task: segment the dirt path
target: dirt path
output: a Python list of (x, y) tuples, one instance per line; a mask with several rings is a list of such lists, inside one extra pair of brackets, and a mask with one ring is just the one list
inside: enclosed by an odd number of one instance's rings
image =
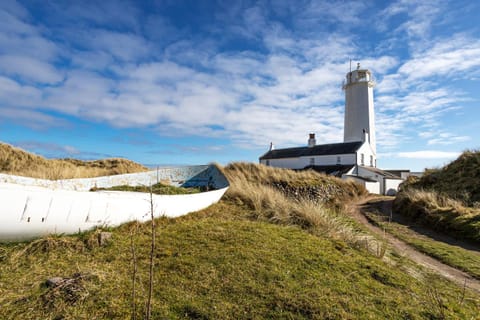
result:
[[(425, 267), (434, 272), (458, 284), (463, 287), (465, 285), (469, 288), (474, 290), (480, 293), (480, 281), (473, 278), (469, 275), (462, 271), (447, 265), (415, 249), (415, 248), (390, 234), (384, 232), (384, 230), (370, 223), (366, 217), (362, 214), (362, 210), (368, 210), (364, 204), (373, 198), (369, 198), (352, 205), (348, 208), (353, 218), (368, 228), (372, 232), (385, 239), (394, 250), (400, 254), (408, 258), (418, 264)], [(391, 201), (386, 200), (381, 203), (380, 209), (385, 213), (389, 215), (391, 208)]]

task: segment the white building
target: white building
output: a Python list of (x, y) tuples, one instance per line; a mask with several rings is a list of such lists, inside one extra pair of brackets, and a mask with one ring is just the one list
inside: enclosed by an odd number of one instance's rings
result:
[(260, 163), (269, 166), (299, 170), (306, 169), (311, 169), (347, 179), (352, 179), (363, 185), (372, 193), (387, 194), (392, 195), (396, 193), (399, 184), (403, 181), (400, 177), (376, 168), (377, 163), (375, 131), (375, 123), (373, 97), (373, 88), (375, 84), (371, 72), (367, 69), (361, 69), (359, 63), (356, 70), (347, 73), (343, 87), (345, 96), (344, 143), (316, 145), (315, 133), (310, 133), (307, 146), (281, 149), (275, 149), (271, 143), (270, 150), (259, 158)]

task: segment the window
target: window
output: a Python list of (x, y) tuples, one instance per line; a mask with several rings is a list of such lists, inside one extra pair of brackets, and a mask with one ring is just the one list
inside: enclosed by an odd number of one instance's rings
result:
[(266, 160), (266, 165), (269, 166), (270, 164), (270, 160)]
[(337, 164), (340, 164), (341, 162), (341, 157), (339, 156), (337, 156)]
[(370, 155), (370, 166), (374, 167), (373, 166), (373, 155)]
[(364, 159), (364, 155), (362, 152), (361, 157), (361, 161), (360, 161), (362, 166), (363, 166), (365, 162)]
[(315, 163), (315, 158), (311, 157), (313, 158), (310, 158), (310, 165), (314, 165)]

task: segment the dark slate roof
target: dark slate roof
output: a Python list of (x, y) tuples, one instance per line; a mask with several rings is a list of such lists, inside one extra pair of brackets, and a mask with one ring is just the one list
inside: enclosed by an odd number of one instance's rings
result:
[(379, 181), (370, 178), (361, 176), (353, 175), (348, 175), (345, 177), (349, 177), (365, 181), (370, 182), (377, 182)]
[(388, 179), (392, 179), (403, 180), (403, 179), (393, 174), (386, 171), (382, 170), (378, 168), (372, 167), (362, 166), (362, 168), (374, 173), (381, 175)]
[(357, 142), (349, 142), (343, 143), (329, 144), (317, 145), (313, 147), (300, 147), (270, 150), (262, 156), (261, 155), (260, 160), (274, 159), (287, 158), (293, 158), (305, 156), (335, 155), (336, 154), (348, 154), (355, 153), (363, 144), (362, 140)]
[(311, 165), (313, 166), (308, 166), (303, 169), (306, 170), (311, 169), (317, 172), (324, 173), (328, 175), (332, 175), (337, 177), (341, 177), (342, 175), (346, 173), (354, 167), (354, 165), (329, 165), (319, 166)]
[(410, 173), (410, 170), (407, 169), (403, 170), (383, 170), (398, 177), (401, 177), (401, 174), (404, 173)]

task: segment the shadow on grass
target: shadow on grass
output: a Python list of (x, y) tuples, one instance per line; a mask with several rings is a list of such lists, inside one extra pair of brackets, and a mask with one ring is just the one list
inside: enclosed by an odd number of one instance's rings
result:
[[(394, 199), (393, 197), (382, 197), (382, 198), (371, 200), (361, 206), (360, 208), (363, 213), (368, 212), (373, 213), (380, 217), (384, 222), (390, 221), (405, 226), (417, 234), (422, 235), (436, 241), (445, 243), (454, 246), (460, 247), (464, 249), (473, 251), (480, 252), (480, 246), (470, 242), (458, 239), (454, 237), (437, 232), (429, 228), (420, 225), (410, 220), (406, 217), (392, 210), (392, 206)], [(376, 224), (378, 223), (366, 215), (367, 219), (372, 223)]]

